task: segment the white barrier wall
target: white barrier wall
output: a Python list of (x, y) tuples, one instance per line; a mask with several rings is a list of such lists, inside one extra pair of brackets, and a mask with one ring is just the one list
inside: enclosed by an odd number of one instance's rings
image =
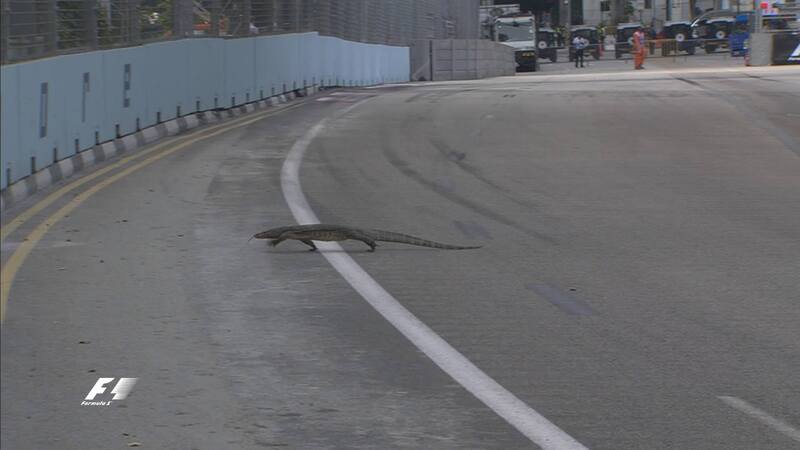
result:
[(516, 69), (515, 53), (513, 48), (503, 44), (486, 40), (470, 39), (439, 39), (433, 40), (424, 39), (413, 41), (410, 48), (411, 74), (412, 81), (435, 81), (475, 79), (500, 76), (514, 76)]
[(65, 158), (104, 142), (182, 115), (217, 108), (228, 108), (309, 86), (360, 86), (409, 81), (409, 48), (351, 42), (310, 33), (236, 39), (202, 38), (156, 43), (135, 47), (69, 55), (0, 67), (1, 108), (0, 153), (2, 164), (0, 187), (5, 188), (10, 184)]

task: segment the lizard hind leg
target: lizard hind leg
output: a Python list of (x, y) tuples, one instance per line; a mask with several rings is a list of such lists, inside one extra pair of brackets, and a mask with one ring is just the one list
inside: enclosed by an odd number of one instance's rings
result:
[(301, 242), (311, 247), (309, 251), (315, 251), (318, 249), (312, 240), (301, 240)]

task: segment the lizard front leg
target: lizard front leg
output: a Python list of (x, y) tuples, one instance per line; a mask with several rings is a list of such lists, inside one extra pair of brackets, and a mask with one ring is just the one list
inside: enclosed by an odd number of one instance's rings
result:
[(365, 234), (361, 233), (353, 233), (348, 237), (351, 239), (358, 240), (364, 243), (370, 247), (369, 252), (375, 252), (377, 245), (375, 240)]
[(269, 241), (269, 244), (273, 247), (275, 247), (282, 242), (289, 239), (296, 239), (296, 238), (292, 231), (288, 231), (283, 233), (276, 239)]
[(317, 248), (314, 242), (311, 240), (303, 239), (305, 240), (301, 240), (301, 242), (311, 247), (312, 248), (308, 251), (316, 251), (317, 249)]

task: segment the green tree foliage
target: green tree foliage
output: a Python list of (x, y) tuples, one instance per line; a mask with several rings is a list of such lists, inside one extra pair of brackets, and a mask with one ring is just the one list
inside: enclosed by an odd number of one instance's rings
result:
[(627, 1), (624, 5), (623, 12), (625, 21), (629, 21), (631, 17), (635, 14), (635, 8), (632, 1)]

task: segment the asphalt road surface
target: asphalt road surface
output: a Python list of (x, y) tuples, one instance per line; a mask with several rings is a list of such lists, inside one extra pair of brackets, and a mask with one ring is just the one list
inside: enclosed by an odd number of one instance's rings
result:
[[(800, 449), (800, 70), (787, 68), (534, 75), (456, 83), (428, 83), (372, 89), (330, 91), (301, 100), (267, 118), (194, 143), (101, 186), (122, 167), (66, 194), (9, 235), (2, 244), (4, 265), (28, 238), (37, 244), (16, 272), (2, 329), (2, 449), (223, 448), (537, 448), (531, 438), (452, 378), (381, 316), (322, 256), (296, 241), (273, 248), (248, 237), (263, 229), (296, 223), (283, 195), (280, 169), (294, 143), (306, 144), (298, 186), (321, 221), (397, 231), (451, 244), (484, 245), (478, 250), (444, 251), (383, 242), (373, 254), (360, 241), (341, 244), (350, 256), (404, 307), (492, 379), (582, 446), (595, 449)], [(80, 405), (99, 378), (139, 378), (128, 397), (106, 406)], [(54, 190), (50, 190), (4, 214), (4, 224)], [(50, 223), (40, 240), (30, 233), (41, 223)], [(50, 216), (62, 207), (71, 208), (60, 221)], [(96, 399), (109, 400), (113, 382)]]

